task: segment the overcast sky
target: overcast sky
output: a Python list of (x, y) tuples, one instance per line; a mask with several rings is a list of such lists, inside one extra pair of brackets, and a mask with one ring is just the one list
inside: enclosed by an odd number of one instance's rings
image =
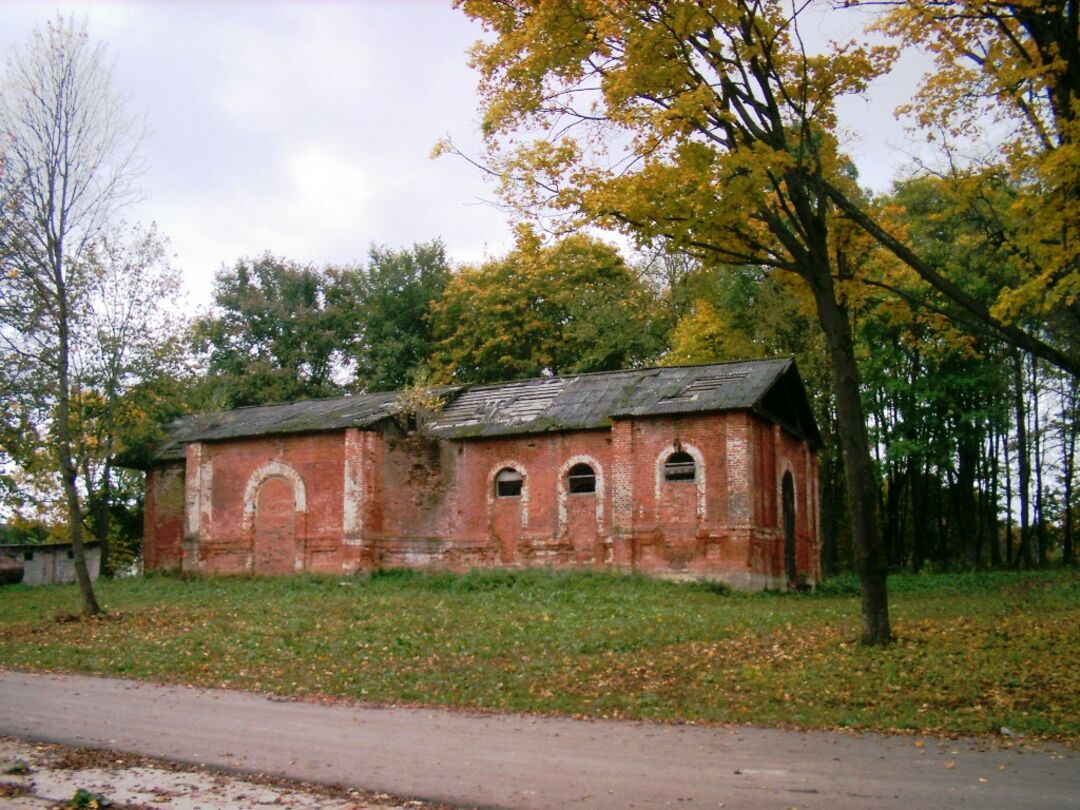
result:
[[(355, 0), (351, 2), (95, 2), (59, 3), (0, 0), (0, 49), (6, 55), (58, 11), (86, 17), (91, 38), (104, 41), (115, 64), (114, 84), (125, 94), (130, 112), (145, 117), (149, 132), (143, 148), (145, 200), (127, 213), (128, 220), (154, 222), (167, 237), (195, 305), (208, 303), (214, 272), (241, 257), (270, 253), (313, 264), (362, 262), (371, 243), (397, 248), (441, 236), (454, 263), (469, 262), (506, 252), (512, 241), (504, 213), (481, 202), (493, 196), (481, 173), (458, 158), (429, 159), (433, 144), (446, 134), (467, 151), (479, 152), (474, 74), (467, 66), (466, 50), (482, 32), (446, 0)], [(918, 76), (919, 60), (913, 59), (876, 87), (868, 100), (848, 100), (842, 110), (864, 185), (883, 190), (906, 161), (910, 143), (891, 110), (906, 99)], [(843, 34), (858, 33), (851, 20)]]

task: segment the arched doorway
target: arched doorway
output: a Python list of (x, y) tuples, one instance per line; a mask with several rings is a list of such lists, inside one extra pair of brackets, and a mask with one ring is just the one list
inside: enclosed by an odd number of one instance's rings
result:
[(295, 569), (296, 541), (296, 506), (292, 482), (280, 476), (273, 476), (266, 479), (259, 487), (255, 507), (253, 553), (253, 574), (292, 574)]
[(796, 556), (796, 530), (795, 497), (794, 484), (792, 475), (790, 471), (784, 473), (782, 481), (782, 512), (784, 535), (784, 554), (786, 575), (789, 582), (795, 581), (797, 577)]

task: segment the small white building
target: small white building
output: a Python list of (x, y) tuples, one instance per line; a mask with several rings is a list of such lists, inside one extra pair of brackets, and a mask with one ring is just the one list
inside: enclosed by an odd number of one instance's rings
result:
[[(12, 557), (22, 564), (24, 571), (22, 582), (28, 585), (75, 583), (74, 554), (71, 543), (24, 545), (0, 545), (0, 556)], [(99, 541), (84, 543), (86, 562), (91, 579), (96, 581), (100, 572), (101, 551)]]

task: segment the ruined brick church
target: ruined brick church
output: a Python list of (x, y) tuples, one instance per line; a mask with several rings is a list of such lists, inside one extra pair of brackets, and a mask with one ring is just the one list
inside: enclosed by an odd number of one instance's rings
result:
[(541, 567), (639, 572), (679, 578), (716, 579), (746, 589), (813, 585), (820, 578), (817, 458), (820, 439), (795, 363), (782, 359), (559, 376), (488, 385), (450, 386), (433, 391), (442, 406), (424, 414), (396, 393), (374, 393), (189, 416), (174, 422), (147, 471), (144, 548), (145, 568), (233, 574), (348, 573), (398, 567), (449, 569)]

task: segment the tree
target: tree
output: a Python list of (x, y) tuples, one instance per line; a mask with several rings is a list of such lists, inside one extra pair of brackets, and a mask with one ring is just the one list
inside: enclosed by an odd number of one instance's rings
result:
[(235, 407), (338, 395), (344, 388), (334, 380), (335, 365), (342, 357), (342, 348), (354, 333), (355, 325), (349, 316), (353, 309), (340, 295), (330, 293), (337, 283), (331, 274), (267, 255), (254, 259), (239, 259), (233, 268), (220, 271), (215, 280), (213, 312), (195, 321), (193, 332), (196, 347), (207, 356), (211, 382), (217, 389), (214, 399), (217, 407)]
[(34, 35), (29, 45), (11, 57), (0, 93), (0, 129), (4, 142), (0, 236), (5, 266), (0, 288), (0, 338), (14, 388), (38, 402), (52, 402), (51, 445), (65, 498), (68, 526), (84, 614), (100, 613), (85, 561), (73, 407), (72, 357), (76, 323), (86, 309), (93, 273), (89, 252), (107, 228), (113, 214), (133, 198), (136, 169), (134, 158), (139, 139), (112, 84), (102, 45), (90, 45), (84, 26), (59, 18)]
[[(495, 36), (474, 46), (473, 63), (479, 70), (488, 160), (518, 207), (552, 210), (579, 220), (624, 230), (645, 244), (662, 238), (714, 265), (757, 265), (793, 273), (808, 284), (827, 343), (863, 597), (864, 642), (877, 645), (891, 640), (886, 589), (886, 567), (876, 515), (877, 485), (860, 397), (859, 380), (844, 290), (868, 249), (857, 228), (836, 216), (835, 193), (850, 201), (860, 197), (848, 164), (836, 148), (834, 103), (838, 95), (860, 91), (888, 66), (889, 51), (838, 44), (822, 55), (808, 55), (798, 35), (798, 15), (781, 2), (553, 2), (467, 0), (458, 4)], [(508, 142), (522, 130), (544, 135), (519, 146)]]
[(1035, 351), (1035, 347), (1015, 344), (1076, 376), (1080, 373), (1080, 218), (1080, 4), (1075, 0), (1016, 0), (913, 0), (894, 4), (880, 26), (903, 41), (929, 51), (936, 60), (936, 71), (927, 77), (907, 111), (944, 158), (938, 170), (952, 181), (967, 216), (979, 222), (986, 242), (1007, 254), (1017, 274), (981, 303), (990, 321), (1012, 326), (1032, 320), (1058, 354)]
[(357, 335), (348, 352), (355, 363), (355, 382), (364, 391), (385, 391), (401, 389), (423, 378), (434, 343), (429, 313), (432, 303), (440, 297), (450, 277), (450, 270), (442, 241), (434, 240), (397, 251), (377, 246), (370, 247), (368, 268), (340, 272), (337, 277), (339, 293), (345, 303), (356, 307)]
[(546, 247), (528, 231), (518, 240), (518, 247), (502, 259), (493, 260), (477, 268), (465, 268), (455, 274), (431, 312), (437, 344), (432, 360), (436, 380), (446, 382), (487, 382), (537, 376), (543, 373), (564, 374), (618, 369), (642, 363), (658, 354), (661, 344), (652, 321), (653, 300), (649, 290), (635, 278), (615, 248), (584, 235), (573, 235)]
[[(153, 228), (134, 228), (127, 235), (117, 230), (101, 238), (88, 259), (93, 269), (85, 314), (76, 322), (74, 331), (72, 416), (75, 424), (73, 450), (89, 512), (91, 532), (101, 543), (101, 571), (111, 573), (112, 518), (128, 516), (142, 489), (127, 472), (116, 470), (116, 455), (127, 451), (162, 415), (152, 395), (157, 388), (183, 378), (188, 373), (183, 335), (186, 324), (174, 308), (181, 295), (181, 276), (168, 262), (166, 243)], [(117, 474), (124, 480), (116, 487)]]

